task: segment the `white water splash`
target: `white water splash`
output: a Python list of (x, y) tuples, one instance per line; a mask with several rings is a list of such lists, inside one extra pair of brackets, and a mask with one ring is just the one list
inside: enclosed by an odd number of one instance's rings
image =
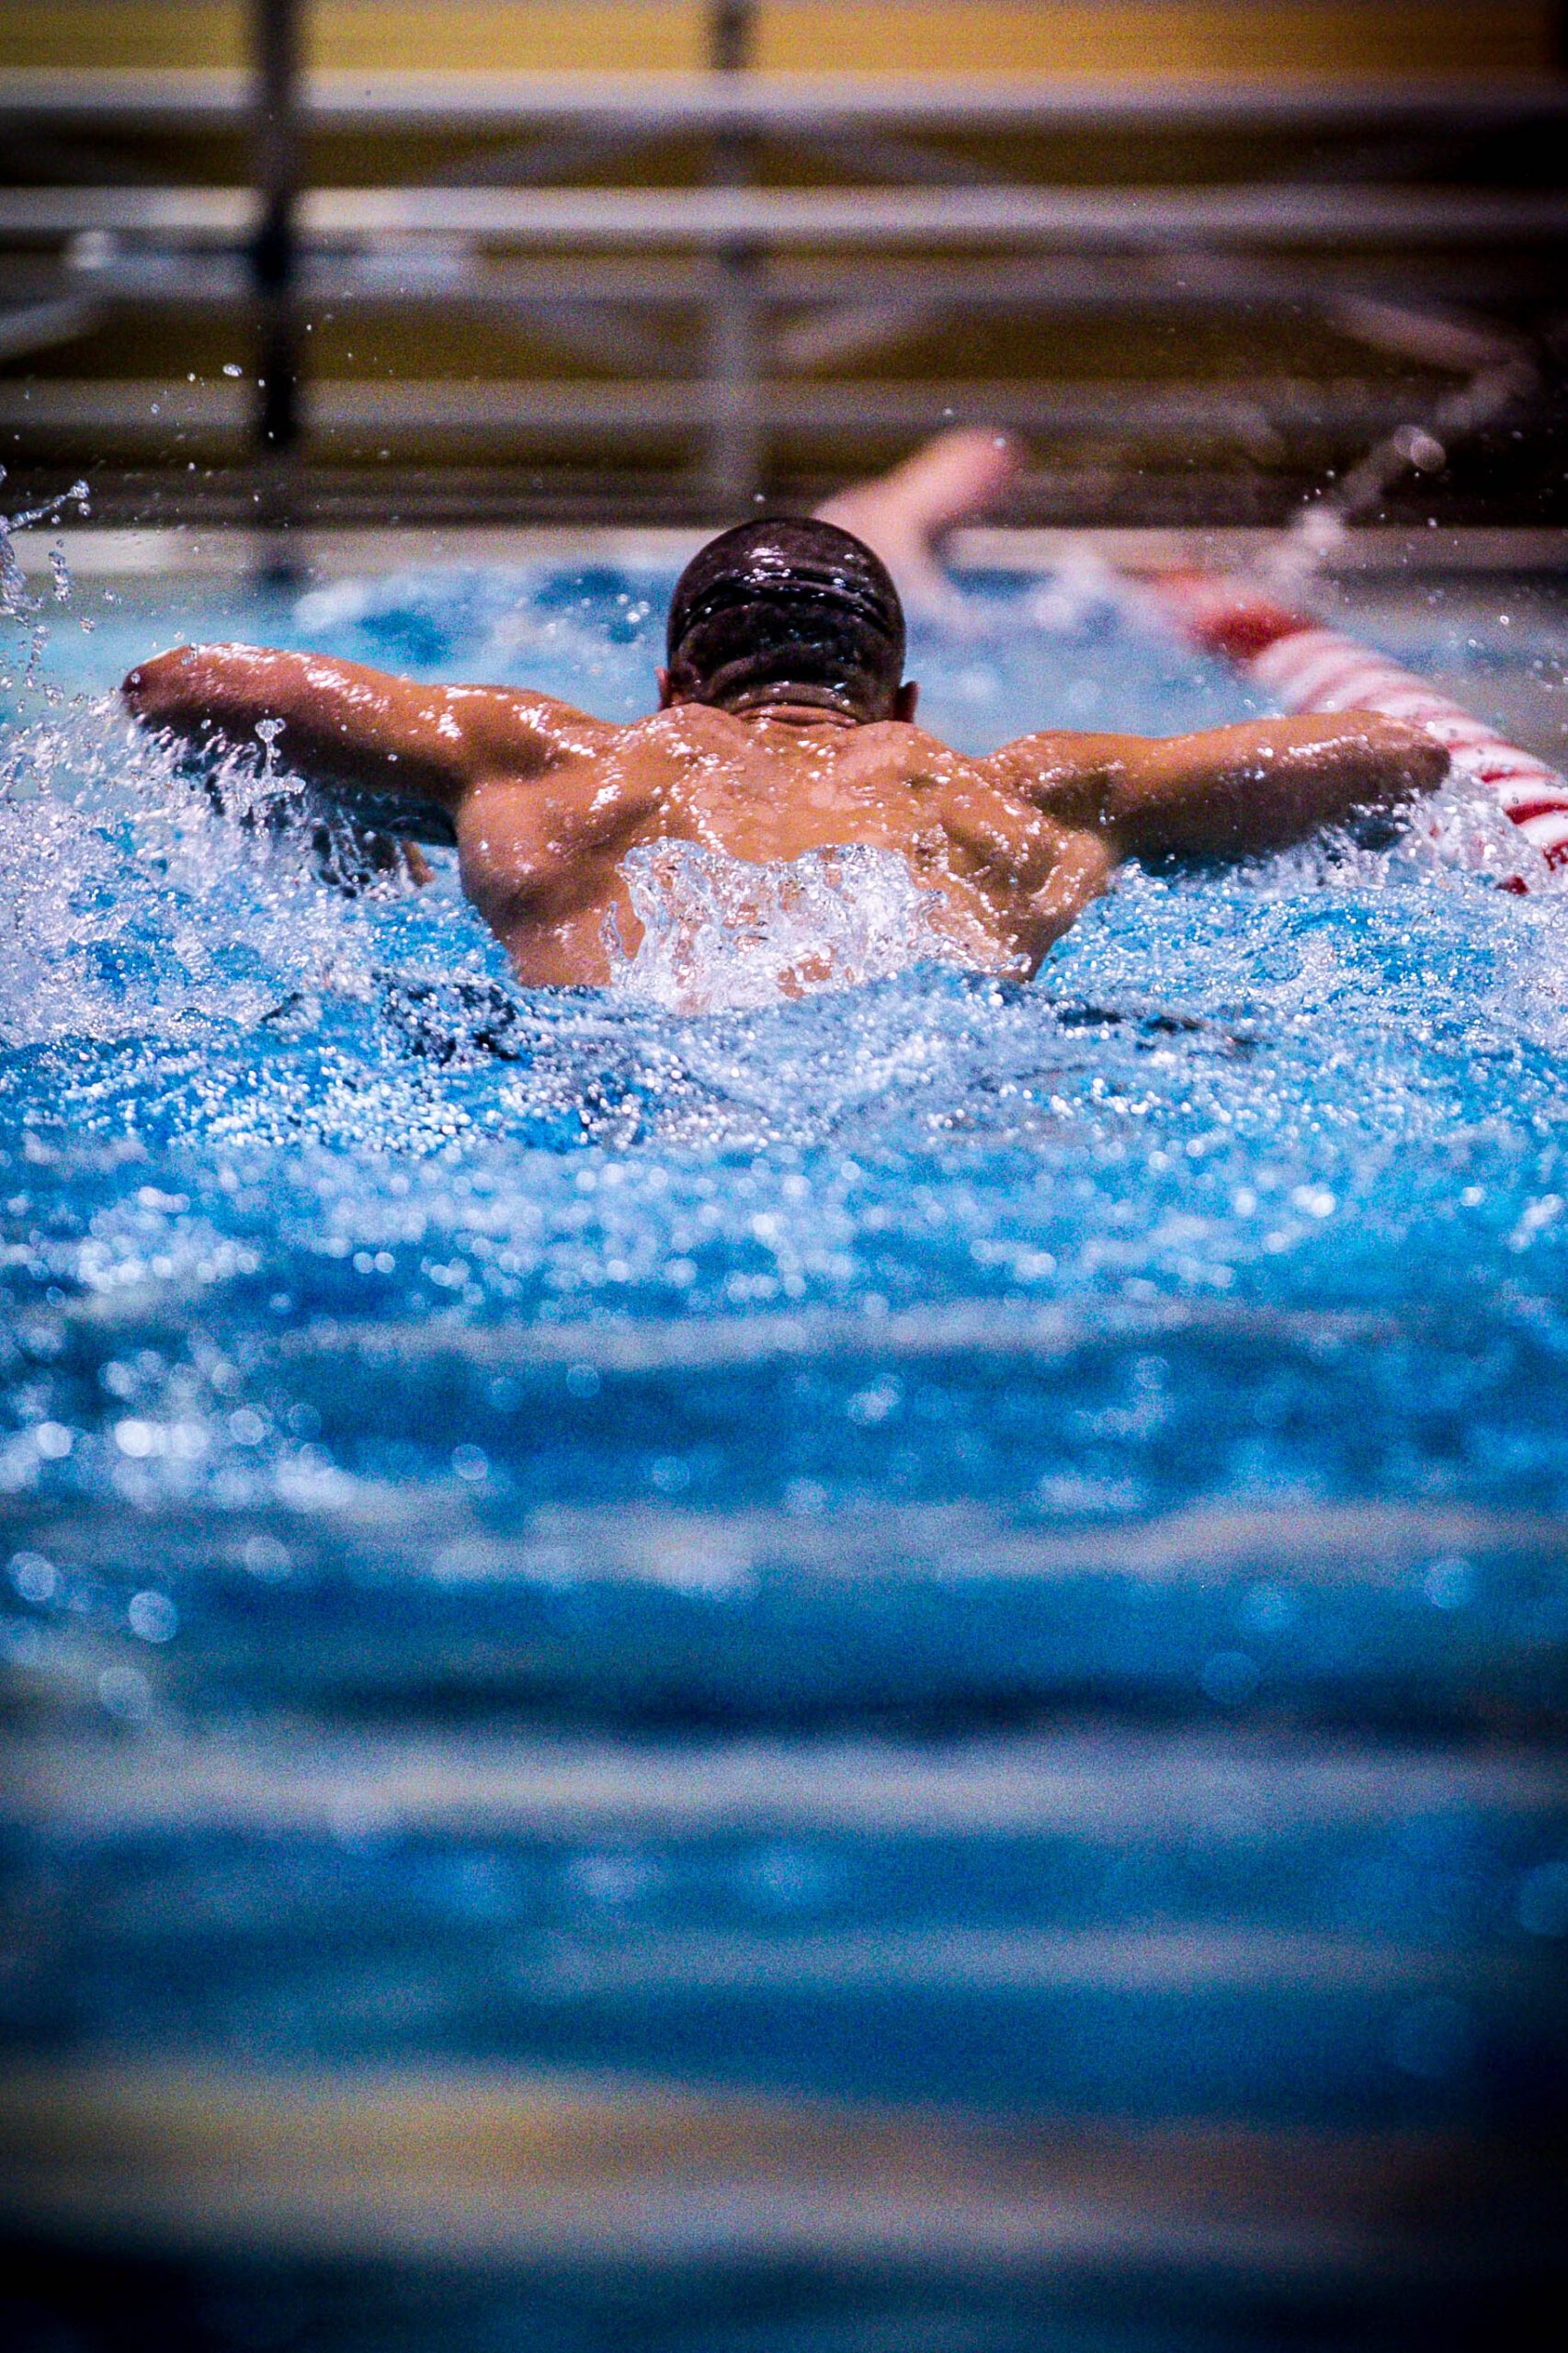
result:
[[(31, 508), (8, 515), (0, 513), (0, 617), (26, 621), (40, 610), (42, 599), (30, 591), (14, 546), (14, 533), (29, 529), (43, 522), (57, 522), (66, 508), (74, 507), (79, 519), (85, 520), (90, 512), (88, 484), (81, 479), (72, 486)], [(68, 602), (73, 585), (62, 546), (50, 550), (49, 562), (56, 602)], [(0, 483), (5, 480), (5, 469), (0, 466)]]
[(149, 1031), (173, 1040), (215, 1019), (251, 1025), (301, 991), (363, 996), (371, 960), (361, 920), (320, 877), (315, 821), (300, 793), (244, 753), (212, 767), (207, 790), (196, 790), (168, 746), (131, 728), (114, 702), (105, 700), (16, 731), (0, 742), (0, 892), (10, 918), (0, 929), (0, 1044), (16, 1048), (75, 1035), (103, 1040)]
[(631, 953), (607, 923), (612, 989), (628, 997), (686, 1014), (762, 1006), (818, 991), (846, 989), (934, 960), (994, 970), (996, 952), (979, 932), (961, 925), (936, 892), (920, 889), (902, 855), (855, 844), (811, 851), (793, 861), (751, 864), (689, 842), (667, 841), (632, 850), (621, 869), (643, 937)]

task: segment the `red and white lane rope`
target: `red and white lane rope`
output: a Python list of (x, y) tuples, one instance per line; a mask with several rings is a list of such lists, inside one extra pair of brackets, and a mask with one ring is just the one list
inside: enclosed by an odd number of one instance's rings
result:
[(1419, 725), (1449, 749), (1455, 770), (1482, 787), (1543, 860), (1547, 873), (1504, 875), (1503, 887), (1523, 892), (1540, 887), (1550, 874), (1568, 881), (1568, 780), (1539, 758), (1508, 744), (1471, 714), (1409, 671), (1312, 619), (1276, 604), (1246, 585), (1191, 569), (1148, 576), (1139, 584), (1189, 642), (1229, 660), (1271, 700), (1289, 711), (1326, 712), (1363, 708)]

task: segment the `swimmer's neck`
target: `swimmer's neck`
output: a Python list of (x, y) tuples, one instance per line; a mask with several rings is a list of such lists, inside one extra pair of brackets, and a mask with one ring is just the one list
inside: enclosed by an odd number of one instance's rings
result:
[(865, 723), (854, 714), (836, 707), (825, 705), (780, 701), (747, 705), (733, 711), (731, 715), (747, 724), (776, 722), (793, 727), (824, 726), (841, 729), (852, 729)]
[(713, 710), (750, 726), (771, 722), (799, 729), (829, 727), (840, 732), (885, 723), (910, 725), (915, 718), (919, 688), (912, 681), (905, 681), (892, 697), (891, 709), (872, 714), (858, 710), (830, 688), (779, 683), (776, 686), (757, 685), (733, 700), (712, 699), (679, 692), (672, 685), (667, 670), (656, 672), (660, 712), (687, 708)]
[(672, 695), (665, 673), (659, 673), (661, 710), (692, 707), (711, 709), (749, 726), (776, 722), (794, 728), (828, 726), (844, 731), (868, 723), (860, 715), (826, 693), (781, 691), (760, 687), (733, 702), (702, 703), (700, 699)]

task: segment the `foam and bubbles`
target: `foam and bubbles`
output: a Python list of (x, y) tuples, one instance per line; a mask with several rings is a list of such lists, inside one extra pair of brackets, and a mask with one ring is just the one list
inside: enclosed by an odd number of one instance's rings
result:
[(636, 1001), (686, 1014), (765, 1006), (821, 990), (842, 990), (891, 977), (927, 959), (983, 970), (991, 951), (978, 930), (971, 940), (944, 910), (939, 894), (920, 889), (903, 857), (859, 844), (809, 852), (795, 860), (755, 865), (689, 842), (664, 842), (631, 851), (622, 870), (642, 937), (629, 953), (612, 925), (607, 927), (614, 991)]
[(12, 914), (0, 960), (0, 1037), (15, 1047), (74, 1036), (104, 1041), (139, 1033), (176, 1040), (213, 1021), (251, 1027), (302, 991), (363, 995), (369, 969), (363, 923), (320, 878), (325, 845), (317, 818), (295, 788), (265, 773), (263, 758), (234, 761), (202, 791), (165, 747), (137, 733), (113, 702), (82, 704), (21, 732), (6, 745), (0, 773), (0, 883)]

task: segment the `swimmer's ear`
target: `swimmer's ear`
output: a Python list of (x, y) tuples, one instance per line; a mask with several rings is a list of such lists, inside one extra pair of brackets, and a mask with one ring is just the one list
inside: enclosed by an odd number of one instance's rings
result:
[(916, 681), (909, 680), (902, 684), (896, 692), (892, 715), (895, 721), (906, 723), (914, 722), (918, 700), (919, 688)]

